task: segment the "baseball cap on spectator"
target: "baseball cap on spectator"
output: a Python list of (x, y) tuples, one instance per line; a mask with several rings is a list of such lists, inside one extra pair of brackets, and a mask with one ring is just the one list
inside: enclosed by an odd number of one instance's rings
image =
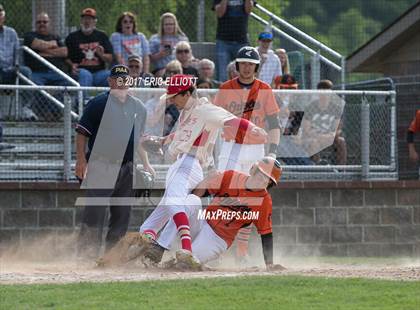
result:
[(128, 62), (133, 61), (137, 61), (138, 63), (142, 63), (142, 60), (140, 56), (136, 54), (133, 54), (128, 57)]
[(96, 10), (92, 8), (86, 8), (82, 10), (81, 17), (88, 16), (95, 18), (96, 18)]
[(116, 65), (114, 66), (113, 66), (110, 72), (110, 77), (128, 77), (129, 75), (129, 69), (127, 66), (123, 65)]
[(180, 93), (189, 89), (194, 86), (195, 82), (194, 84), (195, 79), (193, 76), (189, 75), (179, 74), (177, 74), (170, 77), (168, 85), (166, 94), (161, 97), (161, 98), (166, 99), (172, 98), (173, 97)]
[(259, 40), (268, 40), (272, 41), (273, 39), (273, 34), (270, 32), (261, 32), (258, 37)]

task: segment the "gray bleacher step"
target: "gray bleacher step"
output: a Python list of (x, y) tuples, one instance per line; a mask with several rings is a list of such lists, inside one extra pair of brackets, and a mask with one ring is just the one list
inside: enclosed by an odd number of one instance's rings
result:
[(62, 144), (56, 143), (18, 143), (15, 148), (1, 151), (1, 153), (7, 154), (8, 153), (29, 153), (33, 154), (46, 153), (63, 153), (64, 147)]
[[(55, 126), (48, 127), (33, 125), (37, 123), (30, 123), (25, 126), (21, 124), (18, 126), (10, 126), (10, 124), (3, 124), (3, 135), (6, 137), (63, 137), (64, 130), (61, 125), (61, 127)], [(71, 130), (73, 136), (74, 134), (74, 130)]]

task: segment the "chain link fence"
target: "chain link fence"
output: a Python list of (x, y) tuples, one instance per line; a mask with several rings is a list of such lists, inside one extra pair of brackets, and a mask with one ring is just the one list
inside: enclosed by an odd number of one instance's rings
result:
[[(326, 94), (319, 91), (291, 91), (275, 90), (276, 101), (283, 109), (282, 136), (278, 156), (284, 163), (284, 180), (307, 180), (330, 179), (338, 180), (355, 179), (394, 179), (396, 175), (395, 152), (395, 97), (393, 92), (378, 92), (336, 91)], [(53, 86), (38, 87), (1, 85), (0, 90), (2, 102), (7, 100), (12, 107), (2, 117), (4, 142), (12, 144), (14, 148), (4, 149), (0, 152), (1, 161), (0, 178), (4, 180), (53, 180), (74, 179), (75, 150), (74, 141), (74, 128), (77, 121), (76, 112), (70, 110), (72, 106), (77, 106), (77, 93), (81, 88), (75, 87), (62, 88)], [(16, 110), (15, 105), (24, 105), (24, 100), (16, 101), (16, 93), (21, 98), (26, 93), (33, 97), (42, 88), (59, 90), (64, 96), (64, 108), (60, 109), (60, 117), (53, 120), (28, 120), (16, 119), (14, 113), (6, 114)], [(160, 135), (177, 125), (167, 120), (166, 108), (158, 115), (151, 114), (155, 120), (147, 119), (146, 134)], [(140, 89), (134, 93), (146, 106), (149, 113), (156, 111), (163, 89)], [(166, 156), (151, 156), (152, 162), (158, 170), (158, 179), (163, 180), (170, 161)], [(329, 104), (328, 109), (319, 109), (320, 101), (326, 99), (339, 107), (333, 114)], [(217, 90), (200, 90), (199, 93), (211, 99), (215, 96)], [(342, 153), (336, 141), (338, 136), (344, 139), (346, 153)], [(104, 90), (100, 88), (90, 88), (89, 92), (93, 96)], [(287, 108), (283, 107), (287, 100)], [(312, 127), (305, 127), (306, 123)], [(295, 158), (305, 159), (300, 161)]]

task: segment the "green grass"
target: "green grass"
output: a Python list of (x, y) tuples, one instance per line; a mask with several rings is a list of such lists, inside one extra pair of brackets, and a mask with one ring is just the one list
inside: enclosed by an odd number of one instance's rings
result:
[(346, 279), (280, 276), (263, 276), (255, 277), (220, 278), (187, 280), (155, 281), (111, 283), (87, 283), (56, 285), (6, 285), (0, 286), (0, 309), (151, 309), (253, 309), (257, 310), (266, 309), (382, 309), (411, 309), (416, 310), (420, 309), (420, 281), (415, 282), (405, 281), (390, 281), (359, 279)]

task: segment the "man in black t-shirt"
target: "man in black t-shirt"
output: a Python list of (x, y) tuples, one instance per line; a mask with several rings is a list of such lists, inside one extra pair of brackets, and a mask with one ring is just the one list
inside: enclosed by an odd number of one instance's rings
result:
[(216, 50), (217, 58), (216, 67), (219, 81), (223, 82), (227, 80), (226, 69), (230, 61), (234, 59), (239, 49), (244, 46), (249, 45), (248, 32), (248, 17), (254, 4), (252, 0), (214, 0), (213, 7), (218, 18), (216, 40)]
[[(50, 33), (50, 20), (47, 13), (40, 13), (36, 18), (36, 32), (29, 32), (24, 35), (24, 45), (29, 47), (55, 66), (62, 70), (64, 69), (64, 62), (67, 55), (67, 49), (62, 42), (59, 36)], [(31, 68), (32, 72), (32, 81), (38, 85), (68, 85), (68, 81), (54, 71), (50, 69), (35, 58), (27, 53), (25, 53), (25, 64)]]
[(106, 64), (111, 64), (113, 51), (110, 41), (105, 33), (96, 29), (96, 25), (97, 19), (95, 10), (91, 8), (87, 8), (82, 11), (81, 18), (81, 29), (69, 34), (65, 41), (68, 51), (68, 57), (67, 61), (72, 68), (71, 73), (79, 82), (83, 86), (108, 86), (107, 79), (109, 72), (106, 68)]

